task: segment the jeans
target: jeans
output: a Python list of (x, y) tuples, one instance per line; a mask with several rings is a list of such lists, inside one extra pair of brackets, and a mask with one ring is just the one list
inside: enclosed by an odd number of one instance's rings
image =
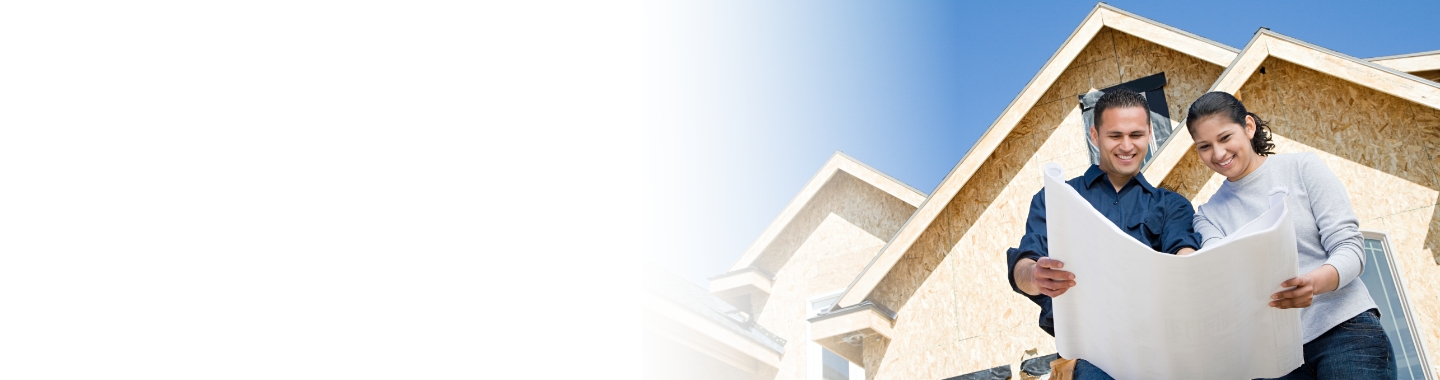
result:
[(1290, 373), (1278, 379), (1396, 379), (1395, 369), (1392, 365), (1393, 357), (1390, 343), (1378, 319), (1379, 313), (1374, 309), (1370, 309), (1332, 328), (1314, 340), (1303, 345), (1304, 363)]
[(1076, 360), (1076, 364), (1073, 373), (1073, 380), (1113, 380), (1115, 379), (1096, 366), (1083, 359)]

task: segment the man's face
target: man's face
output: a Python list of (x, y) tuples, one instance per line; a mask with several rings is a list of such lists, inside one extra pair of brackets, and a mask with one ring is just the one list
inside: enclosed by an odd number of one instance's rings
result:
[(1150, 143), (1150, 123), (1148, 111), (1143, 107), (1135, 107), (1107, 108), (1101, 118), (1104, 124), (1090, 130), (1092, 140), (1099, 151), (1099, 168), (1113, 177), (1132, 177), (1138, 174)]

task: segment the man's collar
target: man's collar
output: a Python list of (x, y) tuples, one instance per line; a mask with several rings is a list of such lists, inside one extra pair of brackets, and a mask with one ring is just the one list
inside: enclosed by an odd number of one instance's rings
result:
[[(1090, 188), (1103, 179), (1106, 184), (1110, 185), (1108, 178), (1108, 174), (1101, 170), (1098, 165), (1092, 164), (1087, 170), (1083, 176), (1083, 182), (1086, 188)], [(1142, 189), (1147, 193), (1153, 193), (1155, 189), (1143, 176), (1143, 173), (1138, 173), (1130, 180), (1133, 182), (1138, 182)]]

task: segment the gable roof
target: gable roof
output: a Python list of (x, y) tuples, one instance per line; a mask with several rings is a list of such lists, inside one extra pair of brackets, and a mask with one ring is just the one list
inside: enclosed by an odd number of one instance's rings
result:
[[(1234, 93), (1252, 76), (1266, 59), (1272, 57), (1296, 64), (1347, 81), (1436, 109), (1440, 109), (1440, 84), (1374, 62), (1353, 57), (1311, 44), (1262, 28), (1256, 34), (1241, 53), (1212, 86), (1210, 90)], [(1157, 183), (1162, 182), (1193, 144), (1193, 140), (1188, 133), (1177, 133), (1167, 145), (1180, 147), (1160, 150), (1143, 175)], [(1422, 53), (1440, 58), (1440, 51)]]
[(912, 206), (918, 206), (926, 197), (924, 193), (857, 160), (837, 150), (830, 158), (783, 210), (779, 216), (771, 223), (727, 272), (741, 271), (755, 264), (765, 250), (796, 217), (801, 211), (821, 190), (828, 181), (838, 172), (844, 172)]
[(1231, 64), (1238, 53), (1236, 49), (1119, 9), (1104, 3), (1099, 3), (1024, 88), (911, 217), (846, 290), (834, 308), (841, 308), (856, 305), (864, 301), (991, 155), (1021, 120), (1099, 32), (1106, 27), (1128, 34), (1220, 66)]

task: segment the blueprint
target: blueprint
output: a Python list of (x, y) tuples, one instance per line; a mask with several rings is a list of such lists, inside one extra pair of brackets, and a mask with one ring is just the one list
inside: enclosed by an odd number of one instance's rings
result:
[(1064, 182), (1063, 169), (1051, 162), (1043, 170), (1050, 257), (1064, 263), (1064, 269), (1075, 274), (1076, 285), (1053, 300), (1056, 344), (1062, 358), (1087, 360), (1117, 379), (1241, 379), (1281, 377), (1303, 363), (1300, 321), (1301, 309), (1275, 309), (1267, 304), (1282, 282), (1297, 275), (1297, 243), (1282, 191), (1271, 194), (1270, 209), (1241, 229), (1187, 257), (1157, 252), (1121, 231)]

